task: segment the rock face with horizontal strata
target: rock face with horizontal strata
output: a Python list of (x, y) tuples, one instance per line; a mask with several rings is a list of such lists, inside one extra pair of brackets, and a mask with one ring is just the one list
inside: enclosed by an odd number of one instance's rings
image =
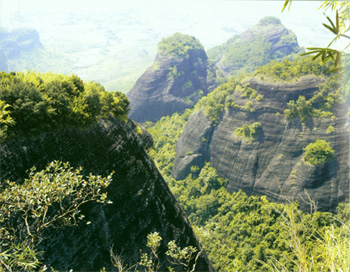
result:
[[(318, 203), (318, 207), (322, 210), (331, 210), (340, 202), (345, 200), (349, 194), (349, 125), (344, 105), (338, 105), (335, 119), (329, 118), (307, 118), (303, 124), (298, 117), (288, 121), (283, 114), (287, 101), (296, 100), (301, 94), (309, 100), (318, 90), (317, 85), (324, 81), (320, 78), (308, 76), (294, 83), (277, 83), (265, 82), (253, 77), (247, 81), (248, 85), (264, 96), (263, 101), (253, 101), (254, 112), (244, 111), (240, 109), (226, 109), (222, 114), (218, 123), (215, 127), (201, 111), (191, 116), (176, 146), (176, 155), (172, 175), (175, 179), (184, 179), (189, 173), (192, 165), (203, 166), (207, 160), (217, 171), (219, 175), (230, 180), (227, 187), (230, 192), (241, 190), (253, 195), (267, 195), (270, 200), (277, 201), (282, 201), (286, 198), (298, 200), (302, 209), (308, 210), (308, 204), (302, 201), (308, 199), (308, 195)], [(336, 160), (321, 165), (313, 166), (303, 161), (303, 148), (318, 138), (328, 141), (336, 153)], [(249, 143), (240, 137), (233, 135), (233, 131), (245, 124), (251, 124), (255, 122), (261, 122), (262, 130), (258, 139)], [(233, 99), (238, 104), (243, 105), (249, 100), (234, 92)], [(326, 129), (330, 126), (334, 126), (334, 133), (328, 134)]]
[(198, 49), (194, 50), (189, 50), (185, 56), (180, 56), (157, 54), (154, 64), (146, 70), (142, 76), (137, 81), (135, 85), (127, 94), (130, 101), (131, 110), (130, 113), (130, 118), (138, 122), (153, 121), (158, 121), (162, 116), (172, 115), (173, 113), (182, 111), (187, 108), (192, 107), (199, 99), (202, 96), (213, 90), (217, 86), (216, 82), (217, 72), (215, 66), (208, 63), (207, 56), (203, 49)]
[[(141, 134), (137, 133), (136, 125), (131, 121), (126, 122), (111, 118), (107, 120), (101, 120), (94, 126), (86, 130), (71, 128), (62, 129), (54, 133), (46, 133), (34, 139), (19, 138), (1, 145), (1, 167), (0, 172), (1, 180), (8, 179), (12, 181), (23, 182), (26, 175), (25, 171), (34, 166), (39, 170), (45, 168), (48, 163), (54, 160), (67, 161), (75, 168), (82, 166), (85, 174), (90, 174), (106, 176), (114, 170), (113, 181), (107, 189), (108, 197), (114, 204), (89, 203), (82, 208), (83, 213), (92, 224), (81, 223), (75, 227), (59, 229), (49, 229), (44, 234), (45, 238), (40, 245), (40, 250), (44, 251), (44, 263), (60, 271), (97, 271), (104, 267), (108, 270), (113, 270), (109, 250), (113, 249), (114, 254), (121, 256), (125, 264), (134, 264), (138, 262), (141, 248), (145, 248), (147, 234), (157, 231), (163, 239), (159, 251), (159, 257), (162, 265), (161, 269), (166, 270), (168, 265), (166, 253), (168, 241), (175, 240), (180, 247), (193, 246), (200, 250), (200, 246), (186, 216), (169, 189), (153, 162), (144, 150), (152, 145), (152, 138), (144, 129)], [(196, 271), (212, 271), (212, 267), (203, 251), (197, 262)]]

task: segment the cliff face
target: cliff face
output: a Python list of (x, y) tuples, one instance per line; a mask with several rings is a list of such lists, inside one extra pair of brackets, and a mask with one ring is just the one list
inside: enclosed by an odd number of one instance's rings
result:
[[(254, 112), (246, 111), (237, 108), (227, 109), (221, 114), (218, 124), (214, 126), (210, 120), (201, 111), (191, 116), (176, 146), (176, 156), (172, 176), (178, 179), (182, 179), (190, 173), (190, 167), (194, 165), (203, 166), (206, 161), (210, 162), (212, 167), (216, 168), (219, 175), (230, 180), (227, 187), (230, 192), (241, 190), (253, 195), (267, 195), (270, 200), (277, 201), (283, 201), (285, 197), (301, 201), (301, 208), (307, 210), (308, 206), (302, 199), (308, 200), (307, 193), (317, 202), (320, 209), (330, 210), (349, 195), (349, 156), (349, 126), (344, 105), (339, 105), (335, 112), (336, 118), (308, 118), (302, 123), (298, 117), (287, 121), (283, 113), (287, 103), (291, 100), (296, 100), (302, 94), (306, 99), (310, 99), (318, 89), (317, 85), (323, 82), (321, 78), (307, 76), (294, 83), (278, 83), (264, 82), (256, 78), (252, 78), (247, 81), (249, 86), (265, 97), (261, 101), (253, 101)], [(317, 139), (323, 139), (329, 142), (336, 155), (336, 160), (315, 166), (307, 163), (303, 160), (303, 148)], [(255, 122), (260, 122), (262, 126), (259, 136), (256, 140), (248, 142), (232, 133), (245, 124), (249, 125)], [(231, 96), (237, 104), (244, 105), (249, 99), (236, 92)], [(326, 133), (329, 126), (334, 126), (334, 133)]]
[[(115, 170), (113, 180), (108, 189), (108, 197), (114, 204), (89, 203), (83, 207), (83, 212), (92, 223), (88, 225), (82, 223), (75, 227), (59, 229), (49, 229), (45, 234), (46, 239), (40, 244), (40, 250), (44, 250), (44, 263), (60, 270), (96, 271), (104, 267), (108, 270), (113, 269), (109, 251), (112, 247), (115, 254), (121, 256), (125, 263), (134, 264), (139, 260), (139, 249), (145, 247), (147, 234), (155, 231), (159, 232), (163, 239), (160, 249), (160, 259), (165, 270), (167, 266), (165, 251), (167, 243), (171, 240), (176, 240), (177, 244), (182, 247), (191, 245), (199, 249), (199, 244), (184, 213), (169, 190), (167, 185), (155, 166), (146, 153), (145, 148), (152, 146), (152, 138), (144, 129), (141, 134), (136, 132), (136, 125), (131, 121), (125, 122), (111, 118), (107, 120), (102, 120), (89, 129), (81, 130), (70, 128), (61, 129), (55, 133), (46, 133), (34, 139), (19, 138), (10, 142), (1, 145), (1, 180), (9, 179), (13, 181), (22, 182), (26, 175), (25, 171), (35, 165), (40, 170), (53, 160), (69, 161), (72, 167), (82, 166), (86, 174), (92, 174), (105, 176)], [(211, 266), (204, 252), (198, 260), (196, 269), (200, 271), (211, 271)]]
[[(213, 90), (218, 85), (216, 84), (217, 72), (215, 66), (209, 64), (204, 50), (197, 40), (192, 37), (192, 43), (195, 43), (197, 47), (183, 43), (183, 37), (188, 38), (189, 36), (178, 33), (174, 35), (176, 39), (171, 43), (172, 49), (165, 52), (159, 51), (152, 66), (147, 69), (144, 73), (137, 81), (135, 85), (127, 94), (131, 107), (130, 118), (138, 122), (151, 121), (156, 121), (163, 116), (166, 116), (193, 106), (198, 100), (202, 96)], [(177, 52), (177, 51), (188, 50), (185, 52)]]

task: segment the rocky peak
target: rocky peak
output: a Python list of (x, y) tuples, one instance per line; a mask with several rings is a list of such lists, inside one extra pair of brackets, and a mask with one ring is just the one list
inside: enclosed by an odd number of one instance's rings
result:
[(205, 95), (216, 87), (217, 72), (215, 67), (208, 62), (206, 53), (198, 40), (190, 36), (177, 33), (172, 36), (162, 40), (159, 44), (158, 51), (153, 65), (147, 69), (127, 95), (130, 101), (131, 109), (130, 118), (138, 122), (151, 121), (156, 121), (163, 116), (170, 115), (176, 112), (181, 111), (194, 105), (201, 96)]
[(293, 52), (298, 45), (297, 39), (294, 33), (283, 26), (283, 25), (279, 19), (275, 17), (266, 17), (261, 19), (258, 24), (247, 30), (247, 31), (243, 32), (240, 38), (241, 40), (247, 42), (262, 36), (270, 43), (271, 43), (272, 49), (271, 55), (279, 51), (284, 54), (289, 54)]
[(236, 75), (243, 72), (247, 72), (250, 73), (260, 66), (264, 65), (273, 59), (279, 59), (287, 57), (291, 54), (299, 52), (301, 49), (298, 44), (296, 35), (292, 31), (285, 28), (279, 19), (275, 17), (266, 17), (261, 19), (258, 24), (248, 29), (240, 35), (236, 35), (223, 44), (215, 47), (208, 50), (208, 55), (219, 68), (223, 70), (226, 76)]

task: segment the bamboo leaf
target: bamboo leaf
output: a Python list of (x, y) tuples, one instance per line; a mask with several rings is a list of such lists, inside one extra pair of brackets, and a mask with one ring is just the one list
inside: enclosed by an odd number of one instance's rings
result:
[(340, 29), (339, 24), (339, 17), (338, 10), (336, 10), (336, 34), (338, 35)]
[(348, 39), (350, 39), (350, 36), (343, 34), (341, 34), (339, 35)]
[(282, 11), (280, 12), (283, 12), (287, 6), (288, 4), (288, 11), (289, 11), (291, 4), (292, 0), (285, 0), (285, 2), (282, 8)]
[(333, 29), (335, 29), (336, 28), (334, 24), (330, 18), (329, 17), (328, 15), (327, 17), (326, 17), (331, 24)]
[(332, 33), (337, 34), (336, 30), (329, 26), (323, 23), (323, 26), (330, 30)]

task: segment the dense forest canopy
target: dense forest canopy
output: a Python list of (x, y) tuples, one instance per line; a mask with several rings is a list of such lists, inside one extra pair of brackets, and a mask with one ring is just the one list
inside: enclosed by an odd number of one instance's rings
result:
[(84, 82), (78, 77), (74, 75), (65, 75), (50, 73), (38, 73), (34, 72), (20, 73), (10, 73), (0, 72), (0, 96), (2, 101), (8, 106), (8, 110), (15, 124), (11, 126), (3, 125), (1, 129), (1, 135), (2, 139), (9, 138), (16, 136), (31, 136), (59, 128), (66, 125), (71, 126), (86, 127), (96, 122), (98, 118), (104, 118), (111, 114), (117, 117), (126, 118), (129, 108), (129, 102), (127, 98), (123, 93), (117, 92), (108, 92), (100, 84), (92, 82)]

